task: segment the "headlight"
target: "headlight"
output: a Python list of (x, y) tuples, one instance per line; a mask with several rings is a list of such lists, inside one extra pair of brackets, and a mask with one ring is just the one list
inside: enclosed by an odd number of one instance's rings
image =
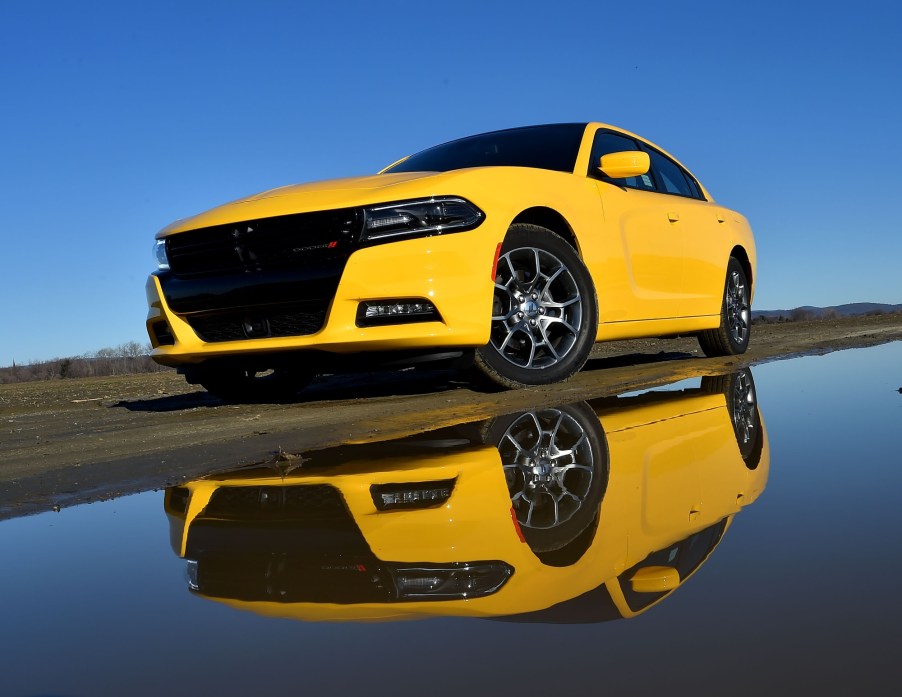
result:
[(436, 197), (428, 199), (407, 201), (366, 207), (364, 211), (364, 227), (362, 237), (363, 242), (389, 241), (393, 239), (436, 235), (470, 230), (481, 224), (485, 218), (485, 214), (473, 204), (461, 198), (453, 197)]
[(166, 249), (165, 240), (156, 240), (154, 246), (153, 251), (154, 259), (159, 270), (169, 270), (170, 266), (169, 265)]

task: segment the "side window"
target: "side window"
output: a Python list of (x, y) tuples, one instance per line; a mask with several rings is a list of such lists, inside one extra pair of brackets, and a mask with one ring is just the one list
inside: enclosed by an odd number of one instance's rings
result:
[(615, 179), (605, 176), (598, 168), (601, 156), (615, 152), (636, 151), (640, 149), (635, 141), (625, 136), (602, 130), (598, 130), (594, 140), (590, 159), (588, 176), (620, 186), (654, 191), (655, 187), (650, 173), (642, 176)]
[(664, 192), (695, 198), (700, 198), (693, 190), (695, 187), (691, 186), (687, 176), (679, 166), (671, 160), (653, 149), (647, 148), (651, 161), (651, 167), (654, 171), (661, 188)]
[(685, 176), (686, 174), (686, 179), (692, 192), (694, 198), (702, 200), (706, 200), (697, 181), (690, 175), (684, 171)]
[(726, 528), (727, 518), (662, 550), (652, 553), (643, 560), (620, 575), (618, 579), (626, 601), (631, 610), (638, 612), (673, 591), (654, 593), (638, 593), (632, 590), (630, 579), (640, 569), (652, 566), (662, 566), (675, 568), (679, 575), (681, 584), (705, 561), (721, 540)]

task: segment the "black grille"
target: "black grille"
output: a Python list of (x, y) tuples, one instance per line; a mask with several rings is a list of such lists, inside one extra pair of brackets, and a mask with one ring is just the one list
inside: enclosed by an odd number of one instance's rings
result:
[(313, 554), (296, 556), (251, 554), (240, 556), (222, 554), (204, 555), (197, 559), (197, 580), (198, 592), (209, 597), (227, 598), (251, 602), (262, 601), (281, 603), (327, 603), (344, 604), (367, 603), (387, 603), (393, 600), (393, 587), (391, 578), (381, 567), (372, 553), (358, 556), (336, 552), (329, 556)]
[(190, 325), (204, 342), (221, 342), (241, 340), (252, 338), (279, 337), (309, 335), (319, 331), (325, 322), (327, 308), (324, 303), (299, 307), (282, 308), (270, 310), (253, 309), (253, 312), (241, 311), (186, 318)]
[(303, 266), (330, 260), (347, 258), (352, 250), (354, 239), (359, 228), (359, 215), (356, 209), (339, 209), (258, 219), (182, 232), (166, 238), (167, 255), (172, 273), (179, 277), (240, 272), (255, 272)]
[(204, 512), (204, 517), (221, 517), (244, 520), (277, 519), (308, 519), (321, 520), (325, 519), (350, 520), (343, 498), (337, 488), (327, 485), (303, 485), (299, 486), (272, 486), (222, 487), (214, 493)]
[(384, 602), (388, 595), (388, 584), (380, 579), (378, 563), (337, 489), (328, 485), (222, 487), (216, 491), (200, 516), (193, 522), (189, 531), (185, 556), (196, 561), (196, 582), (198, 591), (208, 596), (279, 602)]

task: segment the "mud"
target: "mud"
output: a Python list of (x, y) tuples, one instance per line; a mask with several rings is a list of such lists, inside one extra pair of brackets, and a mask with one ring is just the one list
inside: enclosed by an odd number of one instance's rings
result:
[(755, 325), (749, 351), (741, 357), (704, 359), (694, 339), (651, 340), (616, 342), (597, 346), (586, 368), (567, 383), (512, 392), (485, 392), (473, 387), (462, 375), (445, 371), (411, 371), (319, 378), (291, 404), (257, 405), (227, 405), (186, 383), (174, 371), (144, 375), (0, 385), (0, 519), (7, 518), (173, 485), (198, 476), (344, 443), (383, 440), (536, 406), (565, 403), (657, 386), (685, 378), (728, 372), (743, 366), (798, 356), (876, 345), (902, 339), (902, 314), (805, 322)]

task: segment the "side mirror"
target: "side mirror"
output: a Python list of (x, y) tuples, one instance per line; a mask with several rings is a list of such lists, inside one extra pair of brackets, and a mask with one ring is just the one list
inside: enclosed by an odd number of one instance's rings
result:
[(647, 153), (639, 151), (622, 151), (601, 156), (599, 169), (608, 177), (617, 179), (643, 175), (650, 170), (650, 158)]
[(630, 580), (633, 592), (640, 593), (660, 593), (670, 591), (678, 587), (680, 582), (679, 572), (675, 568), (659, 566), (650, 566), (638, 570)]

